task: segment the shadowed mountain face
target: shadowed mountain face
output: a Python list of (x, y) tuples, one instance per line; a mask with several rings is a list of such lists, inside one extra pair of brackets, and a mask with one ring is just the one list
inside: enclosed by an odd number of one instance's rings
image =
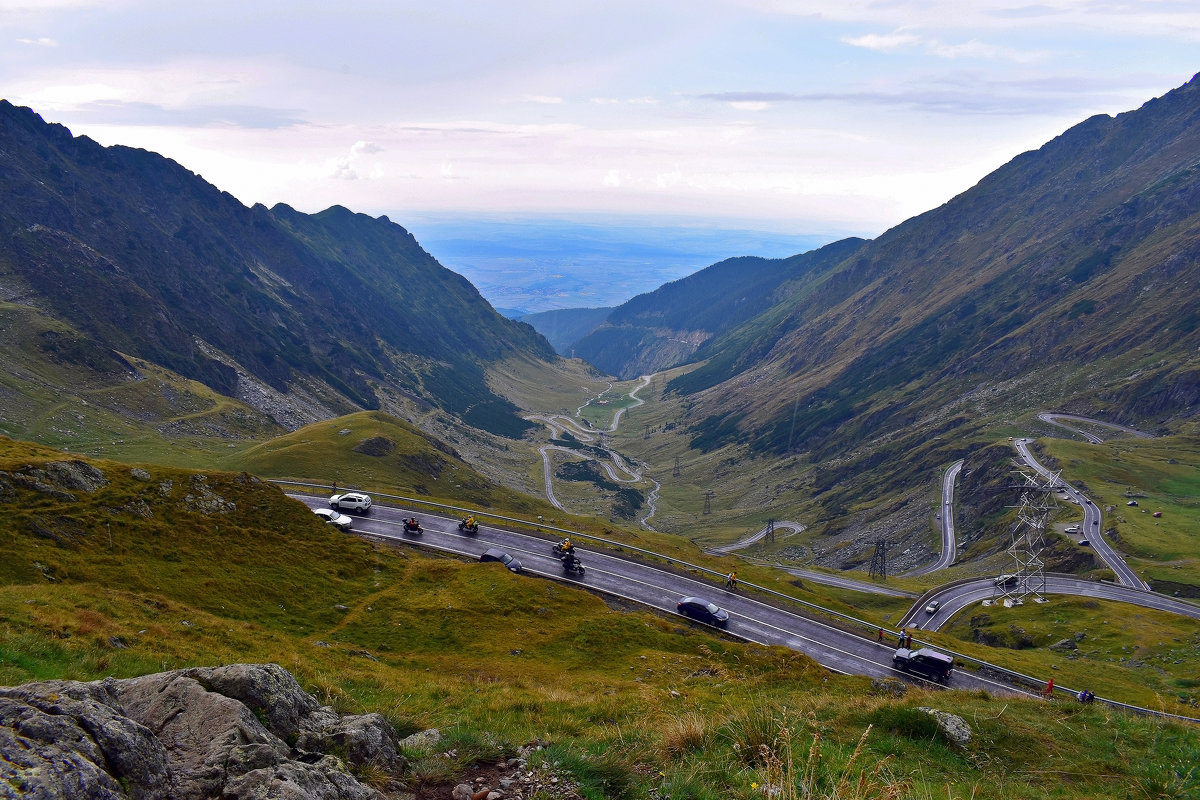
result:
[[(942, 432), (949, 423), (1057, 406), (1150, 428), (1193, 416), (1200, 398), (1200, 291), (1200, 78), (1127, 114), (1091, 117), (1037, 150), (1023, 154), (945, 205), (905, 222), (871, 242), (841, 242), (783, 262), (723, 262), (684, 280), (704, 291), (684, 292), (682, 280), (619, 307), (576, 350), (615, 375), (638, 374), (647, 364), (678, 362), (677, 346), (653, 342), (691, 330), (702, 343), (686, 358), (704, 365), (673, 381), (668, 388), (688, 396), (696, 448), (709, 449), (734, 441), (750, 441), (755, 452), (810, 454), (816, 460), (857, 449), (866, 469), (900, 458), (919, 432)], [(743, 296), (763, 305), (723, 329), (704, 319), (706, 311), (734, 309)], [(614, 343), (626, 336), (625, 357)]]
[(483, 378), (486, 365), (512, 356), (554, 360), (553, 349), (530, 326), (500, 317), (464, 278), (440, 266), (407, 231), (385, 218), (373, 219), (337, 206), (311, 216), (285, 206), (248, 208), (174, 162), (147, 151), (100, 145), (44, 121), (30, 110), (0, 103), (0, 279), (0, 299), (39, 307), (79, 330), (94, 345), (157, 363), (233, 397), (253, 380), (284, 394), (300, 392), (329, 414), (384, 407), (401, 397), (442, 408), (478, 428), (513, 437), (527, 427), (510, 403), (487, 390)]
[(611, 311), (602, 325), (583, 336), (572, 346), (576, 354), (605, 371), (626, 379), (691, 361), (699, 347), (715, 335), (733, 329), (774, 307), (785, 297), (794, 299), (865, 242), (859, 239), (847, 239), (784, 260), (747, 257), (727, 259), (694, 274), (666, 284), (654, 291), (634, 298)]

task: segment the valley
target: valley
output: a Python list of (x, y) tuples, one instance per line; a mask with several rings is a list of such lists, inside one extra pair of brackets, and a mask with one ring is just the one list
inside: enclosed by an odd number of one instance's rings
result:
[[(581, 338), (554, 345), (531, 324), (508, 319), (396, 222), (334, 206), (310, 215), (285, 205), (247, 207), (175, 162), (145, 150), (101, 145), (0, 100), (0, 499), (8, 513), (0, 527), (0, 682), (102, 677), (252, 660), (285, 665), (306, 688), (345, 711), (382, 710), (397, 730), (449, 729), (462, 743), (410, 770), (405, 781), (433, 787), (541, 741), (579, 782), (581, 798), (758, 797), (772, 760), (829, 745), (827, 783), (855, 767), (862, 747), (898, 772), (878, 779), (878, 796), (1062, 797), (1189, 796), (1200, 777), (1175, 767), (1197, 761), (1200, 565), (1200, 320), (1193, 305), (1200, 266), (1200, 78), (1128, 113), (1090, 118), (1003, 166), (957, 197), (870, 240), (849, 238), (781, 259), (737, 255), (635, 297), (573, 329)], [(1003, 603), (1029, 469), (1062, 482), (1036, 522), (1042, 597)], [(893, 638), (905, 632), (959, 660), (948, 691), (897, 678)], [(270, 482), (295, 486), (317, 507), (332, 487), (372, 493), (378, 503), (349, 536), (326, 525)], [(730, 613), (724, 633), (682, 620), (672, 605), (692, 592)], [(581, 541), (587, 573), (565, 576), (548, 548), (560, 533)], [(948, 707), (981, 737), (972, 745), (948, 737), (921, 708)], [(477, 561), (485, 546), (507, 547), (526, 561), (526, 575)], [(420, 541), (395, 529), (405, 510), (430, 522)], [(467, 512), (484, 521), (479, 537), (459, 536), (453, 523)], [(1101, 698), (1085, 708), (1064, 693), (1087, 687)]]

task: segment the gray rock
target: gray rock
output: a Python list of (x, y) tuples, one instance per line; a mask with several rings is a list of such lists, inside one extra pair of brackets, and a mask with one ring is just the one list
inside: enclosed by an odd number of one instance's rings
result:
[(305, 693), (293, 677), (277, 665), (239, 665), (186, 669), (128, 679), (91, 682), (53, 681), (0, 689), (0, 797), (119, 800), (208, 800), (219, 797), (270, 800), (382, 800), (382, 794), (351, 776), (342, 760), (323, 751), (334, 748), (356, 764), (370, 764), (394, 771), (404, 768), (393, 729), (378, 713), (343, 717)]
[(474, 790), (472, 786), (468, 784), (458, 784), (453, 788), (451, 796), (453, 800), (472, 800)]
[(435, 728), (431, 728), (410, 735), (401, 740), (398, 744), (399, 748), (409, 751), (424, 752), (432, 752), (441, 742), (442, 736), (439, 730)]
[(376, 713), (339, 717), (330, 708), (327, 714), (312, 714), (305, 720), (304, 728), (297, 740), (297, 747), (308, 750), (333, 751), (340, 752), (351, 765), (360, 766), (371, 764), (392, 772), (399, 772), (407, 766), (407, 761), (400, 755), (398, 738), (392, 726), (380, 715)]
[(888, 695), (894, 697), (904, 697), (908, 690), (908, 684), (895, 678), (882, 678), (884, 679), (873, 678), (871, 682), (871, 690), (874, 695)]
[(50, 483), (65, 489), (82, 491), (90, 493), (108, 484), (106, 477), (100, 470), (82, 461), (75, 460), (67, 462), (51, 462), (46, 464), (43, 471)]
[(952, 744), (965, 749), (969, 744), (972, 738), (972, 730), (962, 717), (947, 712), (927, 707), (919, 707), (918, 710), (929, 714), (937, 721), (939, 730)]
[(1049, 646), (1049, 649), (1054, 650), (1076, 650), (1078, 647), (1075, 639), (1071, 638), (1072, 639), (1064, 639)]
[(135, 479), (141, 481), (147, 481), (151, 480), (151, 475), (147, 470), (138, 467), (134, 467), (130, 469), (131, 476)]
[(19, 797), (72, 798), (108, 798), (129, 797), (142, 800), (171, 799), (171, 775), (167, 751), (146, 727), (119, 713), (112, 681), (87, 684), (65, 681), (50, 681), (0, 689), (0, 786), (20, 787)]

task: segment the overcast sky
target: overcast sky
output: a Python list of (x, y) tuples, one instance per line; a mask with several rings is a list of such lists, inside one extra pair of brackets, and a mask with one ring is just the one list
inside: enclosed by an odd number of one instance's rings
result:
[(1200, 66), (1200, 3), (1195, 0), (617, 0), (236, 0), (0, 0), (0, 96), (106, 144), (138, 145), (167, 155), (248, 204), (285, 202), (307, 213), (335, 204), (400, 222), (428, 215), (618, 215), (655, 221), (686, 220), (790, 232), (874, 235), (915, 214), (937, 206), (1024, 150), (1036, 147), (1092, 114), (1125, 112), (1188, 81)]

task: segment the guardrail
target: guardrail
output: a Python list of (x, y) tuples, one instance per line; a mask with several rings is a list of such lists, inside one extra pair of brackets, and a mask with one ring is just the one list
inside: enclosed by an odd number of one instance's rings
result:
[[(422, 499), (370, 490), (370, 495), (415, 505), (475, 515), (476, 519), (498, 520), (525, 528), (553, 531), (575, 539), (584, 539), (601, 543), (618, 551), (631, 551), (693, 571), (723, 579), (726, 573), (622, 542), (545, 523), (542, 519), (531, 521)], [(823, 616), (863, 629), (863, 638), (871, 641), (882, 627), (876, 624), (802, 600), (766, 587), (738, 579), (740, 585), (819, 613)], [(936, 648), (947, 653), (964, 666), (974, 664), (973, 671), (986, 671), (1007, 677), (1014, 683), (1036, 690), (1048, 682), (940, 646)], [(1200, 724), (1200, 719), (1137, 706), (1096, 696), (1096, 700), (1106, 705), (1138, 713)], [(280, 486), (293, 486), (330, 491), (330, 485), (288, 480), (270, 480)], [(925, 597), (955, 585), (970, 582), (978, 578), (952, 582), (924, 593), (913, 608), (920, 608)], [(1073, 700), (1079, 692), (1066, 687), (1055, 686), (1054, 691), (1068, 693)], [(901, 631), (893, 631), (893, 635), (898, 636)], [(353, 491), (365, 491), (346, 487)]]

